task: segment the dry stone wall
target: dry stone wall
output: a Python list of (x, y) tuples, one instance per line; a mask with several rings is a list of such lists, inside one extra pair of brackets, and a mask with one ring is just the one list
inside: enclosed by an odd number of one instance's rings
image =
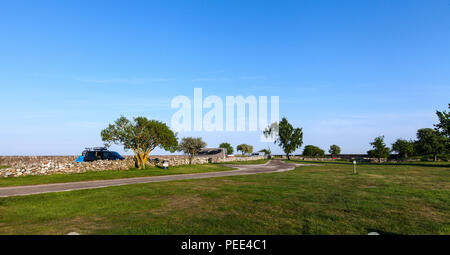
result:
[[(82, 173), (88, 171), (124, 170), (135, 167), (134, 157), (126, 155), (125, 160), (117, 160), (113, 161), (107, 160), (102, 160), (91, 162), (84, 162), (78, 163), (73, 161), (78, 157), (74, 156), (0, 156), (0, 166), (8, 166), (5, 168), (0, 168), (0, 177), (14, 177), (30, 175), (45, 175), (63, 173)], [(240, 161), (255, 160), (265, 158), (264, 156), (242, 157), (232, 157), (228, 158), (221, 156), (199, 156), (194, 158), (192, 164), (201, 164)], [(186, 156), (156, 156), (150, 157), (147, 164), (150, 166), (161, 166), (163, 161), (168, 161), (170, 166), (186, 165), (189, 164), (189, 158)]]

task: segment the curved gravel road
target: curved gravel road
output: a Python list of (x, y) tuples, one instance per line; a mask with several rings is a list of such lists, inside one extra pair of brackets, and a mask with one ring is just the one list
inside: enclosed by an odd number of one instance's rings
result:
[(239, 165), (225, 164), (238, 169), (236, 170), (188, 174), (141, 177), (117, 179), (103, 180), (87, 181), (64, 183), (45, 184), (24, 186), (2, 187), (0, 189), (0, 197), (5, 197), (55, 192), (69, 191), (74, 190), (92, 189), (112, 186), (116, 186), (132, 184), (158, 182), (178, 180), (195, 179), (241, 175), (245, 175), (265, 173), (281, 172), (295, 169), (299, 164), (286, 163), (280, 160), (271, 160), (265, 164), (249, 165)]

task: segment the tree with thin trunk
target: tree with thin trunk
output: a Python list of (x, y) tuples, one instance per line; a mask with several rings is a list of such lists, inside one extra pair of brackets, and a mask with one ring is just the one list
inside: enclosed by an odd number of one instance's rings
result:
[(267, 138), (270, 137), (274, 138), (274, 143), (279, 145), (285, 153), (288, 159), (290, 159), (290, 154), (292, 153), (302, 145), (303, 141), (303, 133), (302, 128), (295, 128), (290, 124), (286, 118), (282, 118), (282, 121), (278, 123), (273, 123), (267, 128), (262, 132)]
[(145, 117), (135, 117), (132, 122), (125, 117), (122, 116), (116, 120), (114, 124), (110, 124), (107, 128), (101, 131), (101, 136), (104, 143), (108, 147), (113, 143), (119, 145), (123, 145), (125, 150), (131, 149), (133, 151), (139, 168), (144, 169), (151, 151), (158, 147), (171, 152), (175, 152), (178, 144), (176, 134), (172, 131), (169, 128), (166, 124), (156, 120), (150, 120)]
[(179, 145), (179, 151), (182, 151), (189, 156), (189, 165), (191, 165), (194, 158), (202, 149), (206, 147), (206, 143), (199, 137), (196, 138), (192, 137), (186, 137), (181, 140), (181, 141)]

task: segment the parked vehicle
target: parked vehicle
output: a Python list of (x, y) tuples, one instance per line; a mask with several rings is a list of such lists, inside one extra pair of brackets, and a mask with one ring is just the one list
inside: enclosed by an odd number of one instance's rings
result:
[(87, 148), (83, 151), (81, 156), (80, 156), (74, 161), (77, 162), (90, 162), (98, 160), (124, 160), (125, 158), (118, 153), (114, 151), (108, 151), (107, 148), (103, 147), (96, 147), (92, 148)]
[(250, 155), (251, 156), (265, 156), (266, 155), (265, 152), (255, 152)]

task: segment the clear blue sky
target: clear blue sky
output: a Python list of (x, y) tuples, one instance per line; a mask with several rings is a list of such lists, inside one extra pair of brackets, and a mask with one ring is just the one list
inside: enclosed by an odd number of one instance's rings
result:
[[(71, 155), (80, 153), (84, 147), (101, 145), (100, 130), (120, 116), (144, 116), (169, 123), (174, 110), (170, 108), (170, 100), (177, 95), (193, 96), (193, 87), (203, 88), (204, 95), (231, 96), (280, 96), (280, 114), (304, 130), (304, 145), (313, 144), (327, 150), (330, 144), (339, 144), (345, 153), (365, 153), (369, 148), (369, 142), (378, 135), (385, 135), (388, 144), (399, 138), (414, 138), (417, 128), (430, 127), (437, 121), (434, 111), (446, 109), (450, 98), (450, 0), (322, 1), (85, 1), (15, 1), (0, 2), (0, 155)], [(202, 136), (211, 148), (223, 141), (254, 144), (257, 150), (270, 146), (274, 152), (280, 152), (275, 145), (260, 143), (258, 132), (194, 132), (178, 134), (180, 138), (187, 135)]]

